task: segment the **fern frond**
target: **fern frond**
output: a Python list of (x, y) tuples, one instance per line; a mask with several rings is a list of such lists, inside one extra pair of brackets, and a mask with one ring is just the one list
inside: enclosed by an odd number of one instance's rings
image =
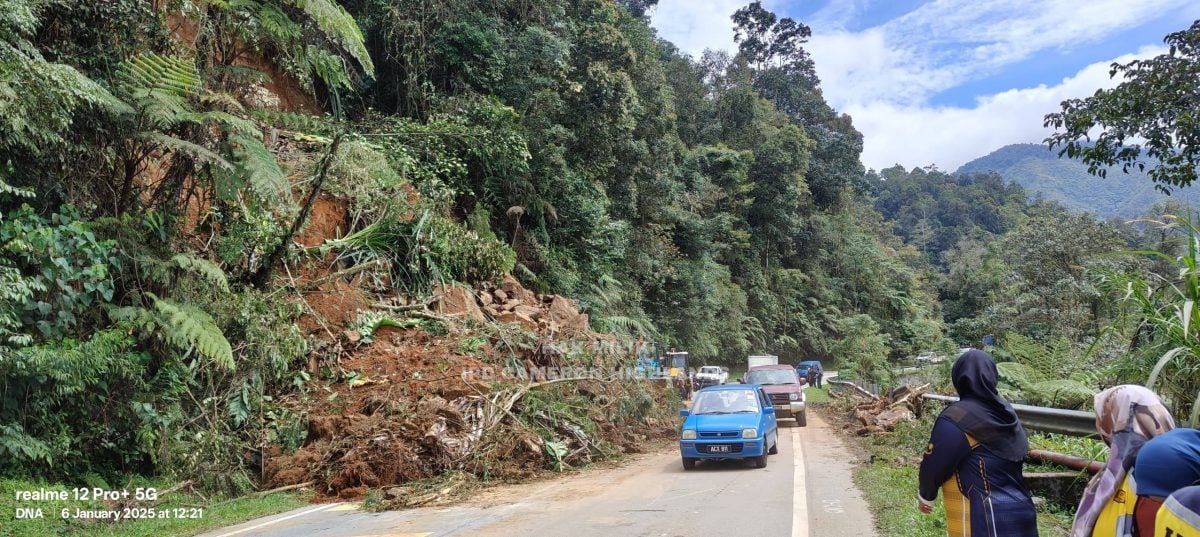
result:
[(150, 52), (131, 58), (123, 64), (127, 81), (135, 87), (168, 92), (183, 97), (197, 97), (201, 88), (201, 80), (194, 64), (172, 56), (165, 56)]
[(150, 295), (158, 314), (158, 327), (162, 336), (169, 344), (183, 351), (194, 351), (203, 356), (212, 360), (220, 367), (231, 371), (236, 367), (230, 344), (211, 316), (194, 306), (178, 304)]
[(220, 127), (227, 132), (247, 135), (256, 137), (261, 135), (261, 129), (254, 121), (222, 111), (216, 110), (202, 112), (196, 113), (194, 117), (197, 122), (205, 125), (214, 124)]
[(143, 132), (140, 137), (145, 140), (157, 143), (169, 150), (185, 154), (203, 164), (212, 165), (228, 171), (234, 171), (234, 165), (220, 155), (198, 144), (184, 140), (158, 132)]
[(374, 76), (374, 65), (366, 48), (363, 34), (357, 23), (350, 14), (333, 0), (289, 0), (290, 3), (304, 12), (326, 36), (329, 40), (339, 46), (358, 62), (366, 74)]
[(239, 171), (253, 190), (260, 196), (269, 200), (279, 200), (287, 187), (287, 181), (274, 156), (258, 138), (239, 133), (231, 136), (232, 154), (237, 164)]
[(229, 287), (225, 272), (218, 266), (212, 262), (189, 253), (181, 253), (172, 257), (169, 262), (177, 268), (196, 274), (200, 276), (223, 291), (228, 292), (230, 288)]

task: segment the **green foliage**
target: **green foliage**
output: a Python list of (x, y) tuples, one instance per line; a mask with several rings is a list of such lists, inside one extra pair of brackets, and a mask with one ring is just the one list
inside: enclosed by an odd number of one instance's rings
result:
[(31, 41), (41, 22), (38, 17), (40, 3), (27, 0), (4, 0), (0, 5), (0, 109), (5, 111), (3, 119), (4, 128), (0, 129), (0, 147), (19, 147), (27, 151), (38, 153), (62, 141), (64, 134), (71, 126), (76, 113), (90, 108), (114, 112), (125, 112), (129, 108), (101, 85), (67, 64), (47, 61)]
[(1200, 322), (1200, 235), (1196, 220), (1189, 216), (1166, 215), (1163, 220), (1151, 223), (1169, 233), (1182, 235), (1185, 239), (1185, 247), (1179, 256), (1172, 256), (1174, 252), (1140, 251), (1132, 253), (1159, 258), (1174, 265), (1174, 270), (1163, 275), (1132, 272), (1109, 272), (1102, 283), (1110, 293), (1121, 298), (1131, 309), (1109, 328), (1117, 331), (1123, 326), (1132, 325), (1134, 354), (1128, 364), (1131, 374), (1150, 372), (1145, 385), (1161, 393), (1177, 416), (1189, 415), (1188, 422), (1194, 425), (1200, 421), (1200, 352), (1194, 335)]
[(434, 283), (457, 281), (472, 283), (493, 280), (512, 270), (514, 254), (511, 249), (492, 238), (483, 237), (446, 217), (426, 211), (418, 218), (403, 222), (387, 217), (341, 239), (327, 243), (327, 247), (344, 250), (361, 263), (369, 258), (390, 260), (396, 275), (395, 284), (418, 292), (427, 291)]
[(1058, 379), (1036, 383), (1028, 387), (1025, 392), (1029, 400), (1034, 404), (1061, 408), (1084, 409), (1090, 405), (1096, 392), (1090, 388), (1077, 381), (1069, 379)]
[(227, 369), (233, 369), (235, 365), (232, 349), (220, 329), (207, 313), (193, 306), (177, 304), (151, 296), (157, 315), (154, 319), (156, 326), (156, 333), (177, 349), (186, 352), (195, 352), (213, 361), (220, 366)]
[[(15, 308), (20, 307), (20, 321), (22, 325), (36, 327), (41, 338), (54, 339), (85, 333), (81, 325), (93, 320), (96, 307), (111, 300), (115, 290), (111, 272), (120, 267), (112, 241), (98, 240), (89, 224), (80, 220), (81, 216), (74, 208), (66, 205), (48, 219), (38, 216), (29, 205), (23, 205), (16, 212), (10, 213), (0, 223), (0, 274), (6, 274), (14, 286), (5, 291), (7, 307), (0, 306), (0, 312), (8, 311), (6, 322), (0, 322), (0, 328), (15, 329)], [(11, 342), (21, 338), (15, 333), (10, 335)]]
[(844, 371), (848, 372), (850, 377), (870, 382), (879, 383), (887, 378), (888, 372), (886, 361), (889, 350), (883, 335), (879, 333), (879, 325), (869, 316), (861, 314), (839, 320), (835, 326), (841, 337), (833, 346), (833, 355), (838, 362), (839, 372)]
[[(1045, 140), (1051, 148), (1061, 147), (1059, 154), (1081, 159), (1093, 175), (1105, 177), (1110, 167), (1119, 165), (1125, 171), (1150, 167), (1149, 176), (1163, 192), (1170, 192), (1170, 188), (1187, 186), (1197, 179), (1197, 167), (1200, 163), (1200, 121), (1194, 101), (1200, 89), (1197, 79), (1200, 74), (1200, 20), (1196, 20), (1188, 29), (1170, 34), (1163, 39), (1169, 47), (1168, 52), (1152, 58), (1111, 65), (1110, 77), (1121, 75), (1121, 81), (1115, 88), (1098, 90), (1092, 97), (1062, 101), (1062, 111), (1046, 115), (1045, 125), (1057, 131)], [(1100, 131), (1098, 137), (1094, 132), (1098, 126)]]
[(127, 468), (139, 460), (138, 453), (122, 451), (122, 445), (129, 441), (129, 430), (95, 426), (94, 417), (107, 412), (113, 421), (129, 418), (129, 407), (122, 408), (121, 399), (144, 384), (142, 378), (147, 356), (135, 351), (126, 326), (95, 333), (84, 342), (67, 339), (51, 344), (30, 345), (16, 349), (0, 349), (0, 415), (0, 422), (4, 423), (0, 452), (7, 452), (0, 470), (9, 473), (20, 470), (33, 474), (40, 468), (54, 468), (60, 474), (79, 476), (91, 470), (102, 470), (109, 464)]
[(361, 29), (350, 14), (337, 3), (329, 0), (240, 0), (231, 2), (195, 0), (187, 2), (194, 5), (184, 13), (197, 15), (197, 23), (202, 39), (198, 41), (199, 63), (215, 70), (214, 82), (225, 84), (235, 81), (229, 75), (244, 53), (252, 51), (264, 55), (276, 55), (275, 61), (282, 70), (295, 76), (300, 83), (311, 89), (312, 79), (317, 78), (333, 90), (352, 87), (353, 70), (349, 64), (353, 60), (368, 77), (374, 73), (374, 64), (367, 50)]

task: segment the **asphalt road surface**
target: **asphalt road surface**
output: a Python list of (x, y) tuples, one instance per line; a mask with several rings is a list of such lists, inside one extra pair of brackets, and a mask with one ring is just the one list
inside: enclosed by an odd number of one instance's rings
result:
[(832, 537), (876, 535), (866, 503), (851, 481), (852, 453), (820, 416), (810, 410), (807, 428), (780, 427), (780, 454), (770, 457), (767, 469), (736, 461), (702, 462), (695, 470), (684, 472), (676, 450), (641, 456), (622, 467), (587, 471), (560, 479), (490, 489), (471, 501), (451, 507), (424, 508), (376, 513), (363, 512), (353, 503), (315, 505), (207, 533), (204, 537), (266, 536), (277, 537), (410, 537), (455, 536), (610, 537), (614, 536), (679, 537), (728, 536)]

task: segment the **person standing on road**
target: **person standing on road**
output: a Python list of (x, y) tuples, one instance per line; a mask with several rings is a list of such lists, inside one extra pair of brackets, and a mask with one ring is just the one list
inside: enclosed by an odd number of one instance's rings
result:
[(1134, 478), (1129, 475), (1139, 452), (1147, 441), (1173, 429), (1175, 425), (1172, 417), (1157, 395), (1147, 388), (1136, 385), (1121, 385), (1104, 390), (1094, 397), (1097, 432), (1109, 447), (1109, 457), (1103, 471), (1095, 475), (1088, 484), (1073, 521), (1071, 537), (1131, 537), (1133, 533), (1135, 486)]
[(1022, 471), (1028, 445), (1026, 434), (1011, 405), (998, 394), (996, 365), (991, 356), (982, 351), (972, 350), (961, 355), (952, 366), (951, 378), (961, 400), (948, 406), (936, 420), (919, 472), (919, 510), (924, 513), (931, 513), (940, 487), (944, 495), (947, 526), (949, 537), (967, 537), (974, 535), (1017, 537), (1034, 537), (1038, 535), (1035, 506), (1023, 480)]

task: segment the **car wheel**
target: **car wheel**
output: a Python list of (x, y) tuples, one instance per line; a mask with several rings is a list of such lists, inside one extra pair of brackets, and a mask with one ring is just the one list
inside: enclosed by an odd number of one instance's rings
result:
[(806, 411), (803, 411), (795, 416), (795, 422), (796, 426), (802, 427), (806, 427), (807, 423), (806, 422)]
[(776, 435), (776, 440), (771, 446), (768, 452), (769, 455), (774, 455), (778, 454), (778, 438)]
[(682, 460), (683, 469), (687, 470), (691, 470), (695, 469), (697, 463), (697, 459), (693, 458), (688, 458), (684, 457)]
[(760, 456), (755, 458), (754, 459), (754, 463), (756, 468), (763, 468), (767, 467), (767, 456), (768, 455), (764, 454)]

